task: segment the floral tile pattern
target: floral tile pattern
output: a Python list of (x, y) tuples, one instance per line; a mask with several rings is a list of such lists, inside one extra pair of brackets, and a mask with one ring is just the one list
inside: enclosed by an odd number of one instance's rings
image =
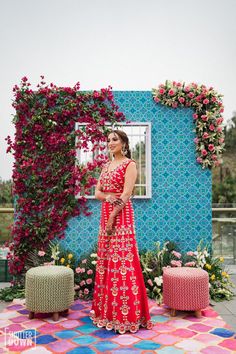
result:
[[(213, 354), (232, 354), (236, 352), (236, 334), (222, 319), (218, 314), (209, 307), (202, 312), (202, 317), (197, 319), (191, 314), (183, 312), (178, 312), (176, 317), (170, 317), (169, 309), (164, 306), (158, 306), (155, 301), (149, 299), (149, 307), (152, 320), (156, 322), (152, 330), (141, 329), (134, 334), (130, 333), (122, 335), (94, 326), (88, 315), (91, 305), (91, 301), (77, 300), (71, 307), (68, 315), (61, 316), (58, 321), (53, 322), (50, 315), (36, 315), (35, 319), (29, 320), (27, 316), (28, 312), (23, 304), (16, 304), (17, 300), (8, 306), (0, 315), (0, 353), (48, 354), (52, 353), (87, 354), (99, 353), (114, 354), (149, 354), (153, 353), (168, 354), (188, 354), (192, 353)], [(36, 335), (33, 343), (16, 340), (24, 338), (26, 334)], [(37, 350), (33, 347), (34, 342)]]

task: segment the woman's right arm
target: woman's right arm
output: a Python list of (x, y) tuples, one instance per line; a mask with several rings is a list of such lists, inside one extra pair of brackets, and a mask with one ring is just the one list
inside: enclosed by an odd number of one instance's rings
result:
[(102, 189), (100, 181), (101, 174), (100, 176), (97, 183), (95, 190), (95, 198), (102, 201), (106, 200), (107, 194), (107, 193), (102, 192)]

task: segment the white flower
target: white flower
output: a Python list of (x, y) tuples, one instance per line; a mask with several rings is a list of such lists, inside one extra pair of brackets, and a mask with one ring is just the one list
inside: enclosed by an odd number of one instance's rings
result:
[(95, 265), (97, 264), (97, 261), (92, 261), (91, 263)]
[(161, 285), (163, 282), (163, 277), (161, 276), (157, 277), (155, 277), (154, 280), (157, 285), (157, 286), (161, 286)]
[(94, 258), (98, 256), (97, 255), (96, 253), (93, 253), (89, 255)]

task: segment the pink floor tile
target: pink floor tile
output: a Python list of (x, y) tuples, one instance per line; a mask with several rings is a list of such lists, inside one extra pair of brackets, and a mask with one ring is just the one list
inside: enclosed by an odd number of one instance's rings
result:
[(175, 343), (181, 339), (173, 335), (169, 334), (161, 334), (157, 336), (152, 339), (154, 341), (161, 344), (166, 345), (171, 345)]
[(194, 325), (190, 325), (188, 328), (196, 331), (203, 332), (207, 332), (213, 329), (211, 326), (209, 326), (202, 324), (192, 324)]
[(205, 325), (209, 325), (215, 327), (224, 327), (225, 323), (222, 319), (214, 318), (207, 318), (204, 322)]
[(201, 342), (206, 343), (206, 344), (211, 342), (215, 342), (216, 345), (219, 341), (219, 340), (218, 336), (217, 336), (210, 334), (206, 333), (208, 334), (199, 334), (193, 339), (199, 340)]
[(140, 338), (143, 339), (153, 338), (157, 334), (156, 331), (152, 330), (140, 329), (135, 335)]
[(180, 328), (172, 332), (172, 335), (178, 336), (184, 338), (190, 338), (196, 335), (197, 332), (189, 330), (190, 329)]
[(61, 326), (57, 324), (45, 323), (44, 325), (40, 327), (40, 332), (45, 333), (53, 333), (53, 332), (62, 330), (62, 327)]
[(223, 349), (222, 349), (217, 346), (210, 346), (201, 350), (201, 353), (206, 354), (228, 354), (232, 351), (230, 351)]
[(28, 320), (28, 316), (17, 316), (19, 317), (11, 318), (11, 320), (12, 322), (17, 323), (21, 323)]
[(24, 330), (25, 328), (19, 324), (11, 324), (7, 326), (6, 327), (1, 329), (3, 331), (8, 331), (6, 332), (13, 331), (17, 331)]
[(123, 335), (119, 335), (118, 337), (114, 338), (113, 337), (113, 342), (115, 342), (119, 344), (126, 345), (130, 345), (135, 343), (139, 341), (139, 338), (136, 337), (132, 335), (125, 334)]
[(80, 324), (81, 326), (81, 322), (77, 320), (69, 320), (62, 322), (60, 325), (64, 328), (74, 328), (79, 326)]
[(236, 340), (235, 338), (233, 339), (226, 339), (219, 344), (221, 346), (236, 352)]
[(38, 328), (45, 324), (45, 321), (34, 319), (26, 322), (24, 322), (24, 326), (27, 328)]
[(52, 350), (57, 353), (58, 352), (67, 352), (67, 351), (72, 349), (76, 347), (76, 345), (66, 340), (61, 340), (50, 344), (48, 344), (48, 348)]
[(211, 308), (207, 308), (209, 309), (202, 310), (202, 315), (206, 317), (215, 317), (219, 316), (218, 313)]
[(169, 332), (176, 329), (174, 328), (176, 327), (171, 326), (170, 323), (172, 322), (168, 322), (168, 324), (164, 323), (156, 323), (154, 327), (153, 326), (153, 330), (155, 330), (157, 332)]

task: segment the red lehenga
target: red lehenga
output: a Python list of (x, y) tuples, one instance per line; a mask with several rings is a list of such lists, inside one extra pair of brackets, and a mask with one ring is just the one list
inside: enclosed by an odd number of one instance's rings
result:
[[(140, 326), (152, 329), (153, 325), (150, 318), (147, 295), (141, 268), (135, 234), (134, 217), (132, 202), (129, 200), (117, 216), (115, 222), (115, 232), (110, 236), (107, 235), (105, 228), (110, 214), (113, 209), (113, 205), (106, 201), (102, 202), (101, 213), (101, 217), (99, 230), (96, 271), (94, 293), (90, 316), (94, 324), (100, 327), (106, 327), (107, 330), (114, 330), (122, 334), (128, 331), (133, 333), (137, 331)], [(100, 181), (103, 192), (109, 192), (122, 193), (124, 186), (124, 182), (125, 172), (128, 165), (132, 160), (128, 159), (111, 171), (108, 171), (109, 161), (105, 166), (104, 172), (100, 175)]]

